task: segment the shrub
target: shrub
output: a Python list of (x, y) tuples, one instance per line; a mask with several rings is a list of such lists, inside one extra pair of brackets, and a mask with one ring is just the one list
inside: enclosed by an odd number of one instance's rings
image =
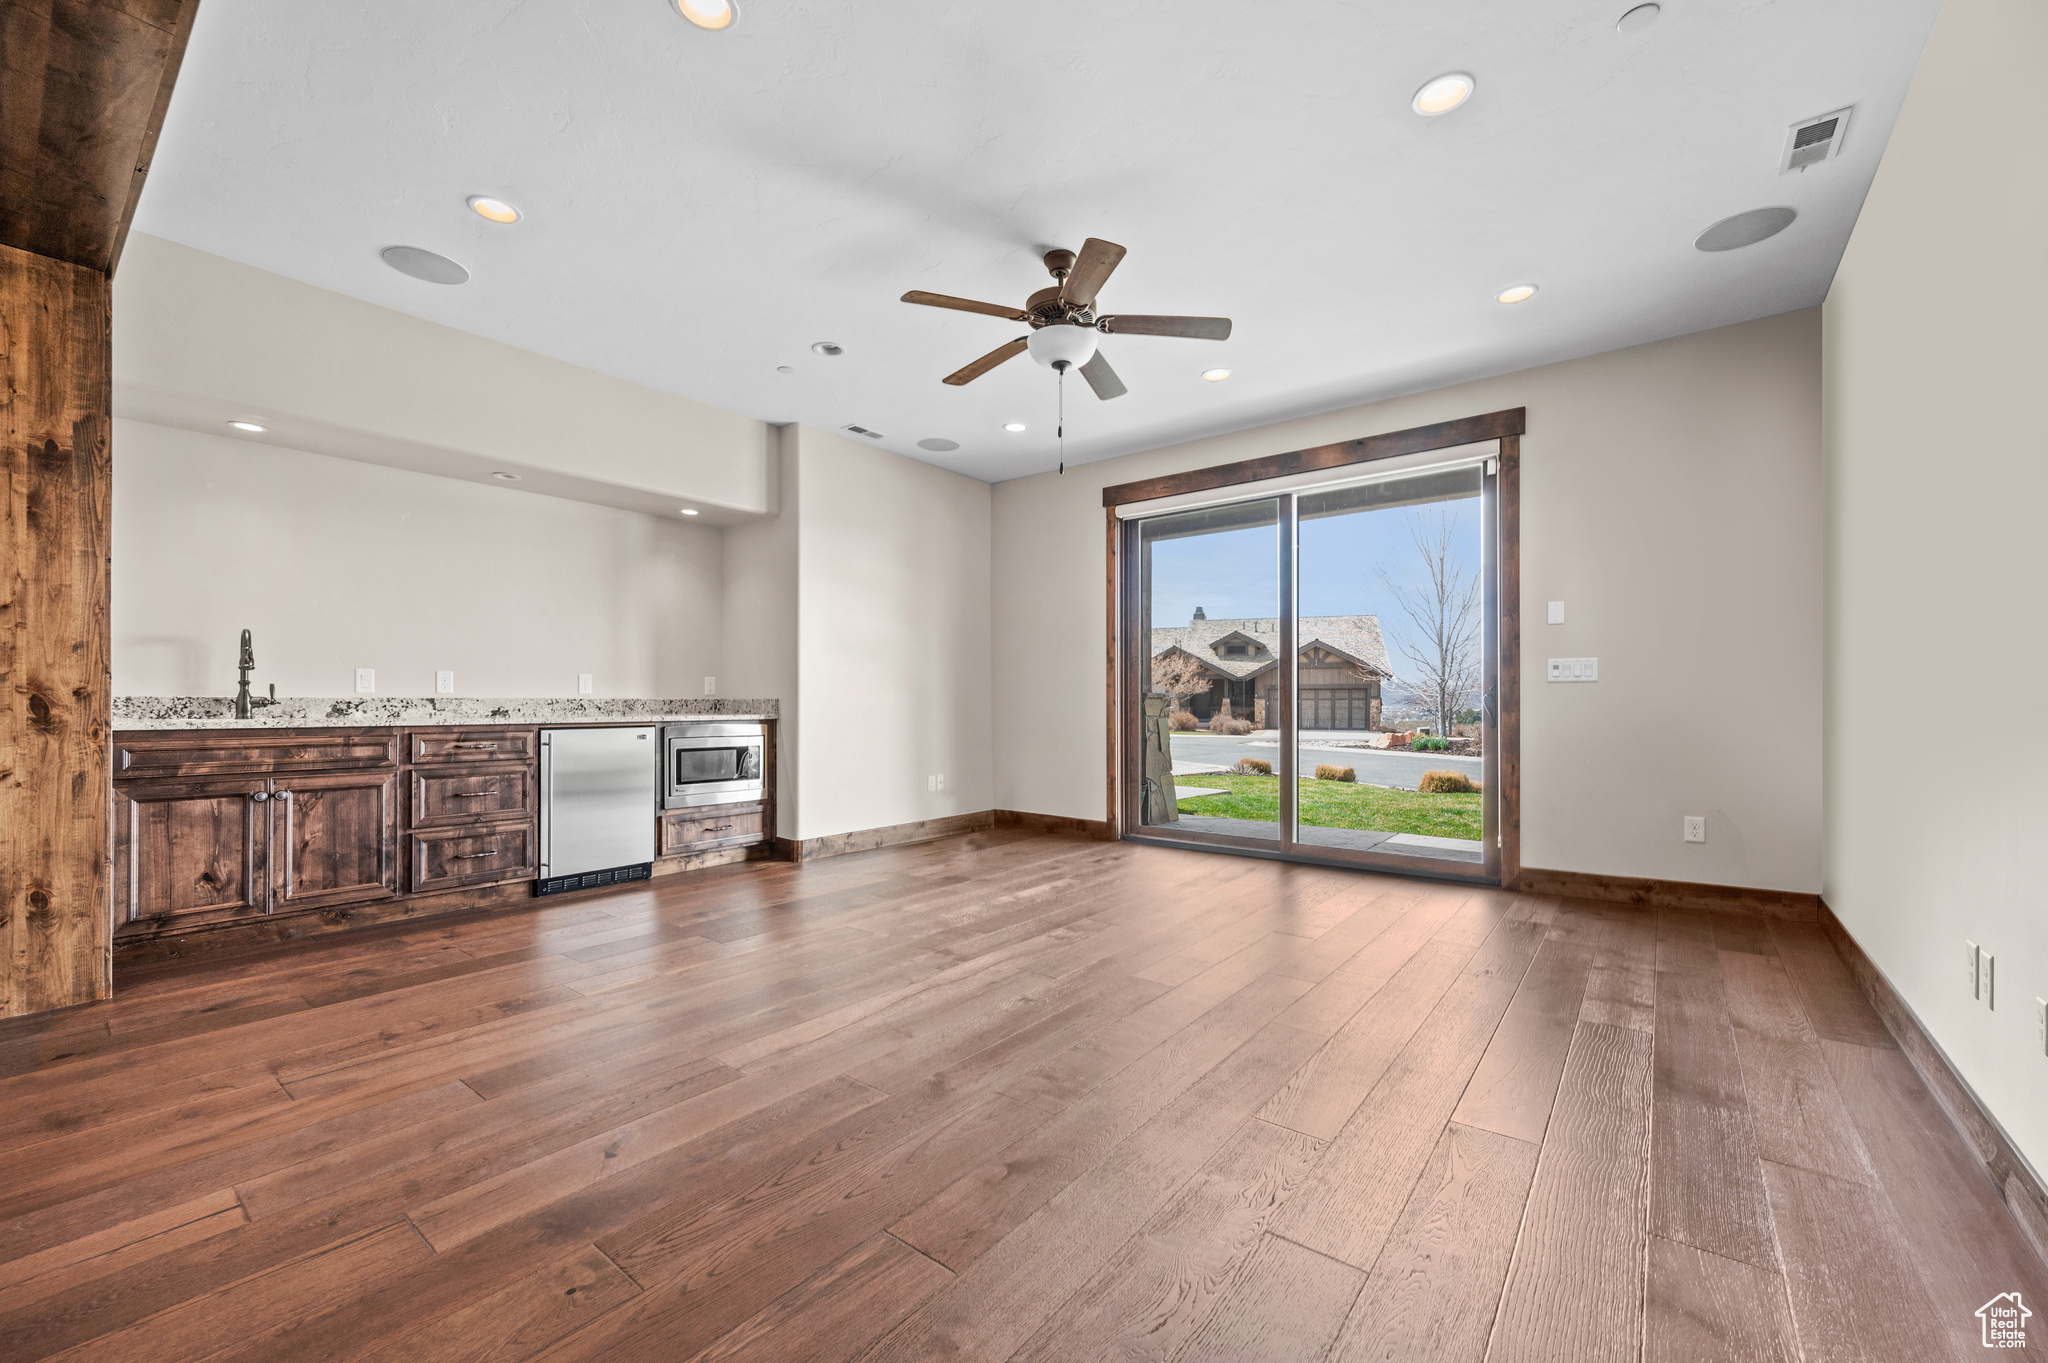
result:
[(1423, 774), (1418, 784), (1418, 790), (1423, 793), (1474, 793), (1480, 789), (1463, 772), (1447, 770), (1431, 770)]
[(1177, 710), (1170, 713), (1168, 720), (1170, 729), (1175, 732), (1195, 732), (1199, 726), (1199, 721), (1192, 713), (1184, 710)]
[(1212, 719), (1208, 727), (1210, 732), (1214, 733), (1234, 735), (1244, 735), (1253, 732), (1253, 725), (1248, 721), (1226, 715), (1220, 715)]
[(1447, 740), (1433, 736), (1419, 735), (1411, 739), (1410, 748), (1414, 751), (1439, 752), (1449, 751), (1451, 746)]
[(1333, 764), (1319, 764), (1314, 771), (1315, 778), (1319, 780), (1342, 782), (1356, 782), (1355, 767), (1340, 767)]
[(1253, 758), (1241, 758), (1232, 769), (1238, 775), (1260, 775), (1269, 776), (1273, 774), (1272, 765), (1269, 761)]

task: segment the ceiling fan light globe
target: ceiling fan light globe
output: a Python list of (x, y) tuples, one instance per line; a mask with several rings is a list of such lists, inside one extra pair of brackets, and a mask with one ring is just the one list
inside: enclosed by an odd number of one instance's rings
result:
[(1027, 343), (1028, 351), (1037, 363), (1048, 368), (1057, 368), (1064, 364), (1077, 367), (1086, 363), (1094, 356), (1097, 346), (1094, 330), (1074, 325), (1055, 324), (1043, 327), (1031, 333)]

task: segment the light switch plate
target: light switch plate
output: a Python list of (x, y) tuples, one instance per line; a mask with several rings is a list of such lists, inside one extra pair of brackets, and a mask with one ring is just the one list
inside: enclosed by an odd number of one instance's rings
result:
[(1703, 843), (1707, 842), (1706, 831), (1706, 821), (1704, 816), (1683, 816), (1683, 840), (1689, 843)]
[(1547, 659), (1547, 680), (1554, 683), (1563, 682), (1598, 682), (1598, 658)]
[(704, 679), (704, 694), (708, 696), (716, 694), (716, 678), (712, 676), (706, 676)]
[(592, 693), (592, 674), (577, 674), (577, 688), (578, 694), (587, 695)]
[(455, 690), (454, 674), (452, 670), (438, 670), (435, 675), (435, 689), (437, 694), (446, 695), (452, 695)]
[(355, 692), (360, 693), (371, 693), (375, 690), (374, 668), (356, 668), (355, 673)]
[(2037, 997), (2035, 1001), (2036, 1015), (2037, 1051), (2048, 1056), (2048, 1000)]
[(1979, 997), (1979, 950), (1975, 942), (1966, 940), (1966, 966), (1968, 987), (1973, 998)]
[(1558, 625), (1565, 622), (1565, 603), (1561, 601), (1549, 601), (1548, 606), (1548, 623), (1552, 625)]
[(1980, 999), (1988, 1009), (1995, 1009), (1995, 956), (1987, 952), (1980, 952), (1980, 962), (1978, 974), (1979, 983), (1978, 992)]

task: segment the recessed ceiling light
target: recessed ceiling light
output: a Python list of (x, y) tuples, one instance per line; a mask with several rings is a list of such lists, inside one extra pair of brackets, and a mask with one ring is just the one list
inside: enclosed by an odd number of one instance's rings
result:
[(518, 481), (522, 480), (522, 475), (509, 472), (500, 471), (490, 474), (495, 479), (506, 481)]
[(1231, 371), (1224, 368), (1212, 368), (1201, 373), (1201, 377), (1205, 382), (1216, 383), (1227, 380), (1231, 375)]
[(1012, 433), (1020, 433), (1025, 431), (1027, 427), (1024, 423), (1016, 422), (1011, 422), (1004, 425), (1005, 430)]
[(1412, 101), (1413, 111), (1425, 116), (1434, 116), (1449, 112), (1466, 102), (1476, 88), (1475, 78), (1466, 73), (1455, 72), (1444, 74), (1429, 81), (1417, 91)]
[(480, 216), (495, 223), (508, 224), (519, 221), (521, 214), (512, 205), (493, 197), (479, 195), (469, 197), (467, 201), (469, 207)]
[(1776, 206), (1751, 210), (1723, 219), (1703, 231), (1695, 240), (1696, 249), (1705, 252), (1720, 252), (1745, 247), (1778, 234), (1796, 220), (1797, 212), (1788, 206)]
[(927, 438), (917, 442), (918, 448), (932, 452), (951, 452), (960, 448), (959, 443), (950, 439), (940, 438)]
[(837, 357), (844, 354), (844, 347), (835, 342), (822, 341), (811, 344), (811, 350), (820, 355), (830, 357)]
[(250, 433), (264, 433), (267, 428), (254, 422), (239, 420), (235, 420), (227, 423), (231, 428)]
[(1645, 29), (1657, 20), (1661, 12), (1661, 6), (1656, 3), (1644, 3), (1628, 10), (1619, 19), (1616, 26), (1618, 31), (1624, 35), (1632, 35)]
[(471, 276), (465, 267), (449, 258), (423, 248), (396, 244), (381, 251), (381, 257), (391, 268), (416, 279), (443, 285), (458, 285), (466, 282)]
[(673, 0), (678, 13), (691, 24), (704, 29), (716, 31), (730, 28), (738, 21), (739, 13), (735, 0)]
[(687, 516), (696, 516), (700, 514), (698, 510), (694, 509), (685, 508), (680, 510), (680, 514)]
[(1503, 304), (1515, 304), (1523, 302), (1534, 296), (1538, 289), (1534, 284), (1518, 284), (1502, 291), (1497, 296), (1497, 302)]

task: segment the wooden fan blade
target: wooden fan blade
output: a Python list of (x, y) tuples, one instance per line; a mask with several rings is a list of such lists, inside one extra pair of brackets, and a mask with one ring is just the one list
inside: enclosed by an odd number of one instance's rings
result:
[(1076, 260), (1062, 283), (1060, 296), (1064, 301), (1081, 306), (1092, 304), (1102, 286), (1126, 254), (1126, 247), (1093, 237), (1085, 240)]
[(1231, 335), (1232, 324), (1229, 318), (1139, 315), (1114, 315), (1101, 318), (1098, 324), (1100, 330), (1112, 334), (1151, 335), (1217, 340), (1227, 339)]
[(1107, 400), (1124, 395), (1128, 390), (1103, 353), (1098, 349), (1091, 359), (1080, 367), (1080, 373), (1087, 381), (1099, 400)]
[(956, 386), (965, 385), (988, 371), (1021, 353), (1027, 348), (1028, 337), (1021, 337), (977, 359), (944, 379), (945, 384)]
[(910, 303), (988, 315), (1015, 321), (1029, 320), (1019, 308), (914, 290), (903, 295), (900, 301)]

